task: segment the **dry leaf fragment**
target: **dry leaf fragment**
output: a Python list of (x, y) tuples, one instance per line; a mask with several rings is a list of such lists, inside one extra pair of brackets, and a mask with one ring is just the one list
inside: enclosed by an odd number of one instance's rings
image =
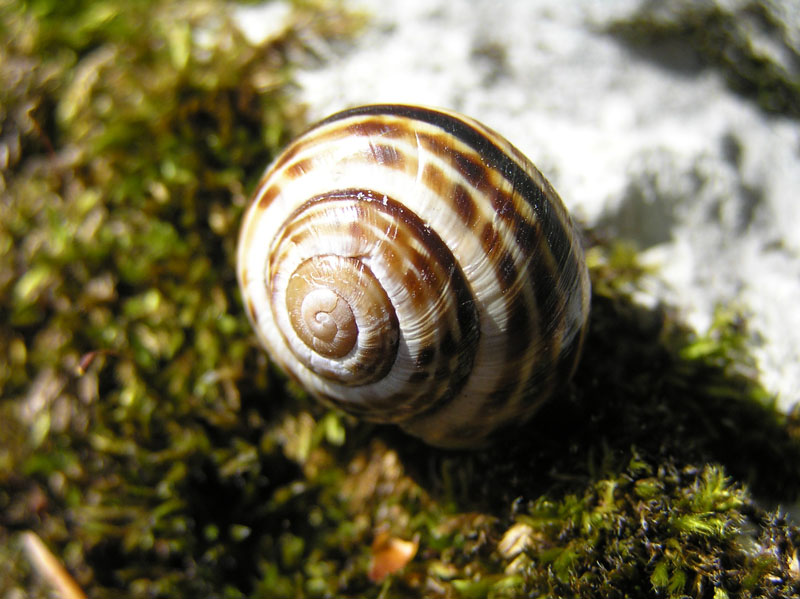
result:
[(418, 550), (418, 540), (407, 541), (396, 537), (390, 537), (388, 531), (377, 534), (372, 545), (372, 561), (368, 576), (370, 580), (377, 583), (382, 581), (389, 575), (399, 571), (409, 563)]

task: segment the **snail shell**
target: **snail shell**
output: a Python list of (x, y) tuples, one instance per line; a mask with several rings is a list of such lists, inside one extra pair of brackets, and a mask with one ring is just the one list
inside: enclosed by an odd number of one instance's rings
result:
[(408, 432), (436, 446), (465, 447), (483, 444), (496, 429), (525, 420), (574, 372), (581, 348), (589, 310), (590, 284), (579, 236), (558, 195), (537, 169), (504, 138), (474, 120), (448, 111), (401, 105), (371, 105), (344, 111), (321, 121), (289, 146), (271, 165), (259, 183), (243, 221), (238, 248), (238, 276), (247, 312), (260, 340), (277, 362), (317, 398), (370, 421), (397, 423)]

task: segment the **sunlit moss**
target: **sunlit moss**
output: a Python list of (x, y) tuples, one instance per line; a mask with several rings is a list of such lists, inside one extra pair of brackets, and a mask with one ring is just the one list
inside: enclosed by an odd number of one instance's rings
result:
[[(517, 520), (525, 525), (528, 540), (524, 547), (524, 560), (516, 559), (514, 569), (522, 573), (538, 593), (606, 597), (645, 596), (651, 591), (672, 597), (691, 596), (712, 596), (719, 591), (735, 596), (751, 596), (776, 592), (789, 596), (797, 587), (788, 583), (791, 554), (779, 553), (761, 545), (754, 532), (756, 525), (768, 527), (743, 490), (732, 486), (718, 467), (706, 466), (701, 472), (689, 467), (680, 470), (669, 464), (661, 464), (657, 473), (636, 458), (617, 478), (598, 481), (580, 497), (569, 495), (555, 502), (545, 497), (535, 500)], [(744, 527), (745, 513), (750, 513), (752, 529)], [(643, 481), (649, 489), (643, 498), (641, 491)]]

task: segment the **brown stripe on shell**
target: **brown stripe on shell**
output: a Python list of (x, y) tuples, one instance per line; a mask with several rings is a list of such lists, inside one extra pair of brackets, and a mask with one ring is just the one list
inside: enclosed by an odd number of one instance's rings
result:
[(491, 222), (487, 222), (484, 226), (480, 235), (480, 239), (485, 253), (488, 255), (492, 255), (495, 251), (495, 250), (499, 245), (500, 236), (497, 230)]
[(348, 231), (349, 235), (354, 239), (363, 239), (367, 237), (366, 230), (362, 225), (357, 222), (353, 222), (349, 224)]
[(306, 158), (294, 163), (293, 163), (283, 171), (282, 176), (291, 179), (296, 179), (312, 171), (314, 166), (314, 162), (313, 158)]
[(518, 278), (519, 274), (514, 258), (509, 251), (503, 251), (497, 263), (497, 267), (496, 271), (498, 275), (498, 281), (502, 287), (504, 293), (512, 289)]
[(496, 192), (487, 194), (494, 209), (495, 214), (508, 224), (513, 226), (516, 221), (523, 220), (520, 215), (514, 203), (514, 197), (507, 194), (494, 191)]
[(396, 170), (404, 170), (406, 166), (406, 157), (393, 146), (386, 144), (373, 144), (370, 145), (371, 155), (377, 163)]
[(483, 190), (487, 185), (490, 180), (489, 174), (490, 170), (484, 163), (482, 163), (477, 155), (469, 155), (458, 152), (454, 152), (452, 157), (459, 173), (465, 177), (470, 183), (474, 187), (479, 190)]
[(254, 304), (252, 298), (248, 297), (246, 300), (245, 304), (249, 317), (254, 323), (256, 319), (256, 309)]
[(259, 210), (266, 210), (272, 202), (280, 193), (280, 186), (275, 184), (269, 186), (265, 186), (270, 180), (265, 178), (260, 182), (255, 195), (258, 199), (256, 205)]
[(270, 173), (275, 172), (282, 168), (287, 163), (294, 159), (294, 157), (304, 149), (313, 143), (313, 139), (302, 136), (283, 151), (271, 165), (264, 177), (265, 179), (269, 177)]
[(453, 204), (460, 219), (468, 229), (473, 229), (476, 220), (477, 210), (476, 204), (467, 190), (460, 184), (456, 184), (451, 191)]
[(531, 223), (521, 217), (513, 220), (514, 233), (516, 242), (520, 247), (531, 247), (534, 245), (537, 233), (540, 228), (535, 224)]
[(385, 119), (375, 119), (368, 121), (356, 121), (343, 129), (348, 136), (352, 136), (376, 138), (381, 138), (385, 136), (390, 136), (393, 130)]
[(448, 191), (451, 186), (450, 182), (443, 171), (432, 163), (428, 163), (424, 167), (420, 178), (422, 183), (440, 197), (445, 197), (444, 194)]
[(417, 367), (423, 367), (428, 365), (432, 363), (434, 358), (436, 354), (436, 348), (432, 346), (428, 346), (421, 349), (417, 355), (416, 362)]
[[(526, 353), (532, 345), (534, 345), (538, 336), (533, 334), (530, 329), (534, 324), (530, 308), (520, 295), (518, 301), (514, 302), (508, 307), (509, 313), (506, 328), (516, 334), (508, 336), (506, 355), (510, 358), (517, 356), (527, 358)], [(515, 333), (520, 331), (520, 335)]]

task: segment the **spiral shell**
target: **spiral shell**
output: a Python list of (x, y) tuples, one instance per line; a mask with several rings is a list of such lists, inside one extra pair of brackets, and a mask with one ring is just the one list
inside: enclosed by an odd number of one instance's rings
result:
[(321, 121), (289, 146), (271, 165), (259, 183), (243, 221), (238, 248), (238, 275), (246, 309), (261, 341), (275, 360), (317, 398), (368, 420), (395, 424), (436, 446), (467, 447), (483, 444), (496, 429), (526, 420), (577, 367), (589, 310), (590, 284), (579, 237), (559, 197), (537, 169), (504, 138), (474, 120), (448, 111), (401, 105), (371, 105), (344, 111)]

